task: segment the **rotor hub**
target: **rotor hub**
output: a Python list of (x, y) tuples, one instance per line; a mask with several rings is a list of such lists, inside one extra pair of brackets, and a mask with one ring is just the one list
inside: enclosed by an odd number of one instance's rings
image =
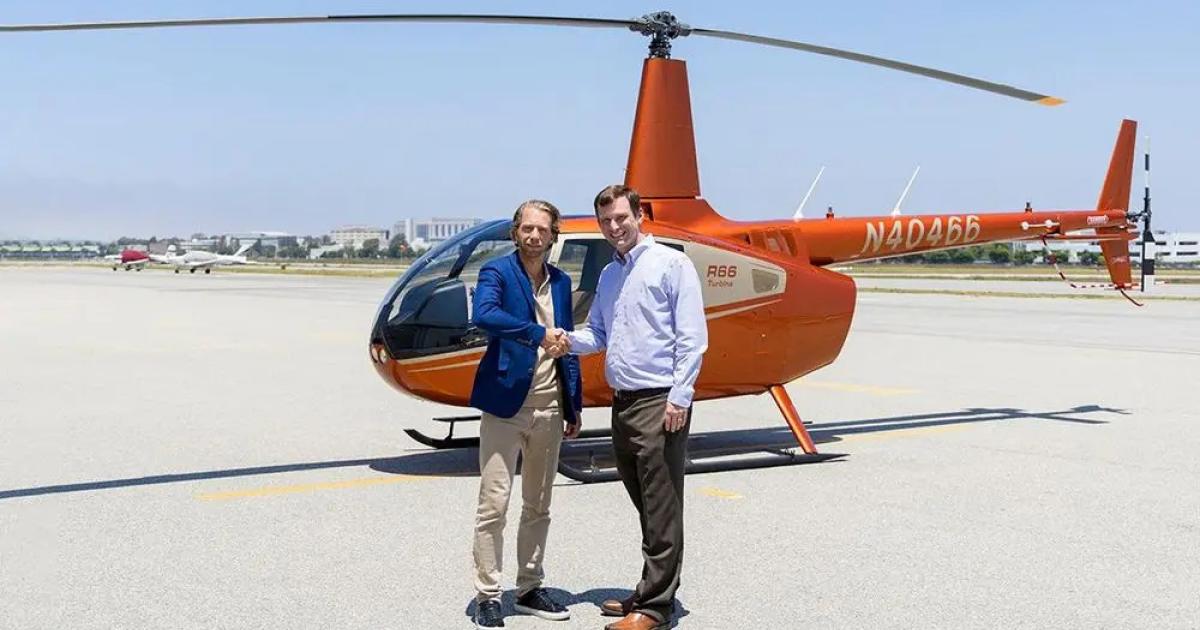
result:
[(690, 26), (679, 21), (671, 12), (662, 11), (644, 15), (639, 18), (633, 19), (635, 23), (630, 25), (630, 30), (652, 38), (649, 45), (649, 57), (654, 58), (670, 58), (671, 42), (675, 38), (688, 36), (693, 31)]

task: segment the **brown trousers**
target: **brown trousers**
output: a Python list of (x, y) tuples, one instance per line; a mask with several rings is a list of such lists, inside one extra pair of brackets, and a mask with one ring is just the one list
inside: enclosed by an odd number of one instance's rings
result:
[(684, 544), (683, 509), (684, 475), (688, 434), (690, 430), (691, 410), (684, 428), (674, 433), (667, 432), (663, 425), (668, 390), (641, 390), (637, 392), (617, 392), (612, 410), (613, 441), (617, 468), (627, 491), (639, 514), (642, 536), (643, 572), (634, 594), (633, 610), (652, 616), (662, 622), (669, 620), (673, 609), (675, 592), (679, 587)]

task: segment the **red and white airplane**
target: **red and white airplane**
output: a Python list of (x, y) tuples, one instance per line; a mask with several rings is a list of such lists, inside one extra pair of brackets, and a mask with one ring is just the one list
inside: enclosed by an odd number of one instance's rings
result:
[(130, 249), (126, 249), (118, 254), (104, 256), (106, 260), (112, 261), (112, 268), (115, 272), (122, 266), (127, 271), (133, 269), (140, 272), (148, 262), (151, 262), (151, 257), (147, 252)]

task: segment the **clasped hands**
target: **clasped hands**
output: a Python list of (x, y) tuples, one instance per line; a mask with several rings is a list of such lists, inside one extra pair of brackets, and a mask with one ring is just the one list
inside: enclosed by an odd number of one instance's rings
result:
[(556, 359), (568, 354), (569, 350), (569, 340), (567, 336), (567, 331), (559, 328), (548, 329), (541, 343), (541, 347), (544, 348), (549, 356)]

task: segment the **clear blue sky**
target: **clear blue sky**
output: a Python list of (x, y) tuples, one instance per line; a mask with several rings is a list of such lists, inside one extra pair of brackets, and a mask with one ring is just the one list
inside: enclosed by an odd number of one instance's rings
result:
[[(505, 216), (525, 197), (545, 197), (572, 213), (586, 213), (595, 190), (622, 177), (645, 40), (623, 31), (506, 26), (346, 24), (0, 35), (0, 238), (91, 238), (251, 230), (322, 233), (339, 224), (390, 225), (405, 216)], [(1156, 228), (1200, 230), (1200, 175), (1196, 174), (1200, 96), (1200, 2), (961, 2), (920, 0), (893, 3), (731, 2), (258, 2), (8, 1), (0, 5), (2, 23), (246, 15), (376, 12), (462, 12), (567, 14), (623, 18), (667, 8), (692, 25), (794, 39), (886, 56), (1062, 96), (1066, 106), (1046, 108), (901, 73), (795, 52), (701, 38), (677, 39), (674, 53), (689, 64), (703, 194), (722, 214), (737, 219), (789, 217), (821, 164), (828, 168), (807, 209), (814, 214), (831, 204), (844, 216), (887, 213), (916, 165), (923, 169), (904, 206), (908, 213), (1018, 209), (1029, 199), (1039, 208), (1093, 208), (1121, 118), (1136, 118), (1153, 141)], [(1141, 173), (1134, 179), (1139, 208)]]

